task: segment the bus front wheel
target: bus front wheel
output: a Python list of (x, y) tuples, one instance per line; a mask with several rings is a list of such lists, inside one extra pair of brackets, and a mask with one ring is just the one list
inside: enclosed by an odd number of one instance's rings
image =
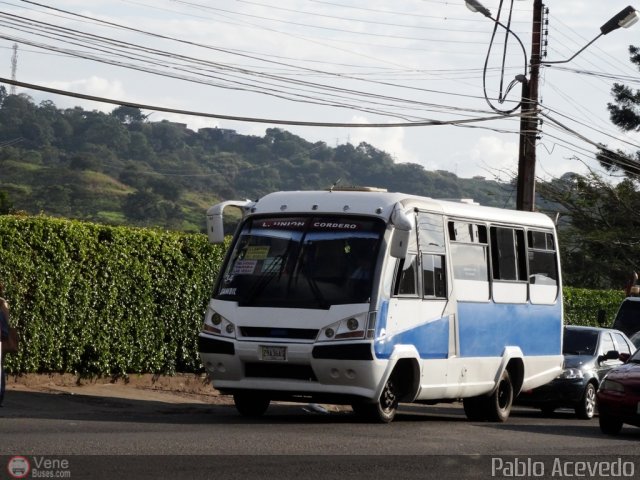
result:
[(242, 416), (251, 417), (258, 417), (264, 415), (270, 404), (270, 400), (269, 398), (254, 392), (240, 392), (233, 395), (235, 407)]
[(359, 402), (352, 404), (352, 409), (356, 415), (370, 421), (385, 423), (389, 423), (394, 419), (397, 412), (397, 408), (399, 403), (399, 393), (397, 383), (393, 376), (386, 382), (378, 402), (372, 403)]

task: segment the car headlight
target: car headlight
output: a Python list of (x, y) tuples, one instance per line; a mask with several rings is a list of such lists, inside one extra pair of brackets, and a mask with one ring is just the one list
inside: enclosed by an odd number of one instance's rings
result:
[(584, 376), (584, 372), (581, 370), (577, 368), (566, 368), (559, 374), (557, 378), (562, 379), (582, 379)]
[(611, 380), (605, 378), (601, 385), (600, 386), (599, 390), (602, 391), (608, 391), (613, 392), (624, 393), (624, 387), (621, 383)]
[(228, 337), (235, 338), (236, 334), (236, 329), (233, 323), (221, 315), (210, 308), (209, 308), (205, 316), (205, 320), (202, 327), (201, 331), (211, 334)]

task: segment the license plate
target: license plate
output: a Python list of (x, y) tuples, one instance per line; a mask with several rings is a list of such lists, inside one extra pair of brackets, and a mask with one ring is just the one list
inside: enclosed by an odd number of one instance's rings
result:
[(261, 360), (266, 361), (286, 361), (287, 351), (287, 346), (266, 346), (262, 345), (264, 346), (260, 346), (261, 352)]

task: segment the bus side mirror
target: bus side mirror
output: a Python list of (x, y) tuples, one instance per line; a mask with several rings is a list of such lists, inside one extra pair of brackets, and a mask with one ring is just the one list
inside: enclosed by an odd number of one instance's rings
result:
[(401, 259), (406, 258), (407, 254), (411, 230), (402, 230), (395, 228), (391, 237), (391, 241), (390, 254), (392, 257)]
[(248, 200), (244, 201), (228, 201), (222, 202), (211, 207), (207, 210), (206, 221), (207, 235), (210, 243), (224, 243), (224, 230), (223, 215), (225, 207), (231, 206), (239, 208), (244, 212), (254, 203)]
[(210, 243), (217, 244), (224, 242), (224, 231), (223, 218), (222, 214), (210, 214), (207, 212), (206, 226), (207, 230), (208, 239)]
[(394, 206), (391, 217), (391, 222), (394, 226), (394, 230), (391, 236), (390, 256), (401, 259), (406, 258), (410, 239), (410, 235), (414, 225), (413, 220), (406, 213), (402, 204), (398, 202)]

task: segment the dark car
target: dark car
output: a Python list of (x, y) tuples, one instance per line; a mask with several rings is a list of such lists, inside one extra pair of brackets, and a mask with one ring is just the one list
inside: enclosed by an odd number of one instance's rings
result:
[(597, 393), (597, 398), (599, 413), (599, 422), (601, 431), (606, 434), (617, 434), (621, 431), (623, 424), (628, 424), (640, 426), (640, 350), (637, 350), (625, 364), (610, 371), (604, 379)]
[(622, 332), (611, 329), (592, 327), (566, 326), (564, 330), (563, 343), (564, 366), (562, 372), (551, 382), (535, 389), (521, 392), (516, 402), (520, 404), (540, 408), (544, 414), (548, 415), (558, 408), (563, 407), (573, 408), (579, 418), (590, 419), (594, 416), (596, 407), (596, 392), (602, 379), (608, 371), (623, 363), (636, 349), (629, 339)]
[(622, 331), (626, 335), (630, 337), (640, 331), (640, 297), (628, 297), (623, 300), (617, 312), (613, 323), (612, 328)]

